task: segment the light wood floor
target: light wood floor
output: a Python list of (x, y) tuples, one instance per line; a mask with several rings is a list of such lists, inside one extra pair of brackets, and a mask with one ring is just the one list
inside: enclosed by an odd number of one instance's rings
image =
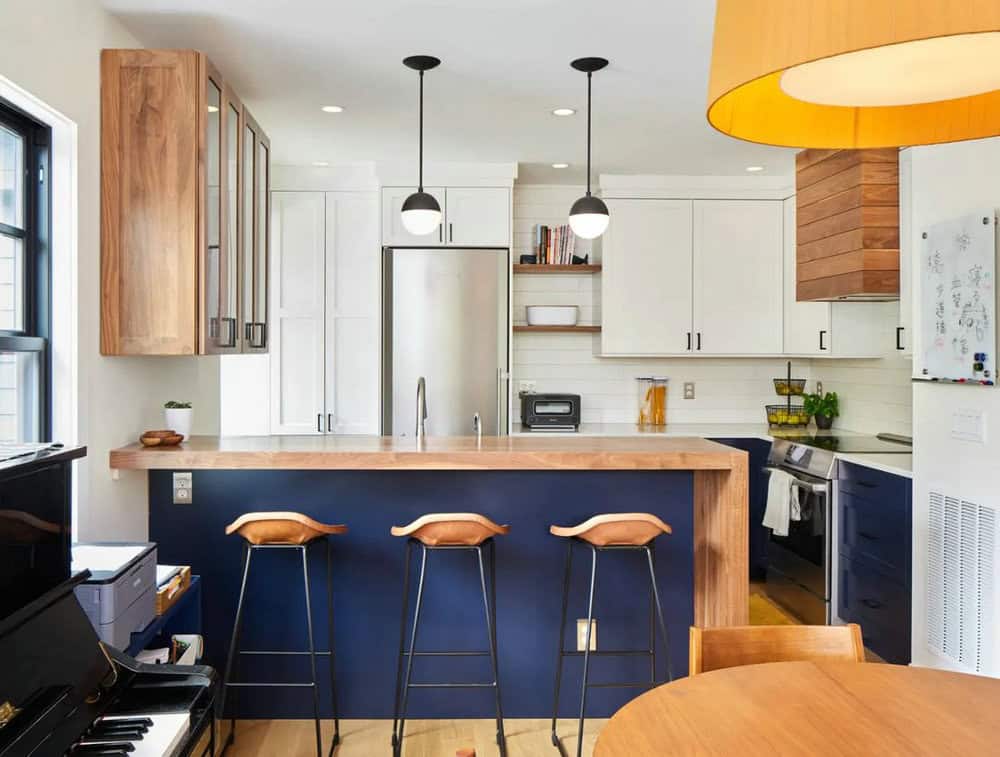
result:
[[(492, 757), (498, 753), (495, 743), (495, 725), (493, 720), (415, 720), (407, 722), (403, 753), (404, 757), (453, 757), (459, 748), (474, 748), (478, 757)], [(311, 757), (315, 754), (313, 720), (247, 720), (238, 722), (236, 741), (227, 753), (227, 757)], [(335, 757), (368, 757), (391, 754), (391, 720), (347, 720), (341, 722), (341, 743)], [(549, 720), (505, 719), (504, 724), (507, 737), (508, 757), (557, 757), (558, 753), (549, 740)], [(574, 756), (576, 748), (576, 721), (560, 720), (559, 733), (567, 753)], [(607, 721), (602, 718), (585, 722), (584, 755), (592, 755), (598, 732)], [(322, 732), (325, 757), (332, 737), (332, 721), (322, 721)]]

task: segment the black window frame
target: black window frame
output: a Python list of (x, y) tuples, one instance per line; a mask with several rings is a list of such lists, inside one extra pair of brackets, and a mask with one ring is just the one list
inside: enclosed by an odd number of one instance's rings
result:
[(39, 357), (38, 374), (38, 442), (52, 441), (51, 384), (52, 380), (51, 331), (52, 322), (51, 304), (51, 128), (37, 121), (5, 100), (0, 99), (0, 125), (21, 137), (24, 148), (23, 162), (24, 170), (24, 211), (23, 228), (0, 223), (0, 234), (23, 239), (23, 262), (24, 280), (22, 326), (20, 330), (0, 329), (0, 352), (37, 353)]

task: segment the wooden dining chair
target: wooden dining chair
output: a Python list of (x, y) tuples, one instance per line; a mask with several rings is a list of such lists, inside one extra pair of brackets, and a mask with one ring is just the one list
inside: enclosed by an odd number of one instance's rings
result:
[(777, 625), (773, 626), (743, 626), (708, 628), (690, 627), (689, 672), (691, 676), (718, 669), (771, 662), (833, 660), (864, 662), (865, 656), (860, 626), (854, 623), (840, 626)]

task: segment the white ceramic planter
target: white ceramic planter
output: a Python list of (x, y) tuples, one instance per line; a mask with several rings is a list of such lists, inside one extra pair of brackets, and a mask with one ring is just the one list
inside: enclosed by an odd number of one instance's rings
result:
[(164, 408), (165, 428), (174, 430), (177, 434), (182, 434), (186, 439), (190, 437), (193, 409), (191, 408)]
[(526, 320), (528, 325), (535, 326), (576, 326), (578, 319), (579, 307), (575, 305), (567, 306), (533, 306), (526, 306)]

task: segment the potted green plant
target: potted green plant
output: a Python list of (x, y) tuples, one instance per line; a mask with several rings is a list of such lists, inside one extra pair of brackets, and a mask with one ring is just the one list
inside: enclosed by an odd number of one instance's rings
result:
[(835, 417), (839, 417), (839, 399), (836, 392), (827, 392), (822, 394), (812, 393), (804, 395), (804, 409), (806, 413), (813, 416), (819, 429), (826, 430), (831, 428)]
[(190, 435), (193, 411), (191, 402), (167, 401), (164, 406), (165, 422), (165, 427), (183, 435), (187, 439)]

